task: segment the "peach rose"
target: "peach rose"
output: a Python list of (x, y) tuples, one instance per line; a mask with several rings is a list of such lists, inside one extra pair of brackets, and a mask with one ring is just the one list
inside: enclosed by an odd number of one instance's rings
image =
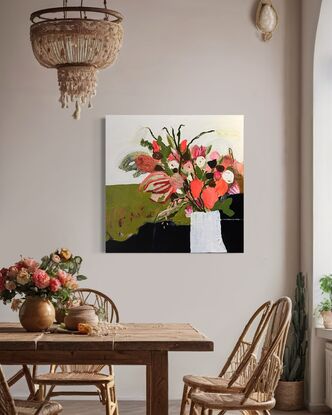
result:
[(38, 269), (33, 273), (32, 278), (32, 279), (37, 288), (43, 289), (48, 287), (50, 283), (50, 278), (47, 273), (44, 270)]
[(65, 285), (65, 287), (71, 290), (74, 290), (78, 288), (78, 284), (76, 278), (75, 278), (71, 276), (70, 277), (67, 281)]
[(27, 268), (29, 271), (33, 272), (38, 268), (39, 264), (37, 261), (31, 258), (23, 258), (23, 260), (21, 261), (24, 268)]
[(71, 275), (66, 272), (62, 270), (58, 270), (56, 277), (57, 277), (57, 278), (63, 286), (65, 285), (69, 277), (70, 279)]
[(30, 283), (30, 275), (28, 271), (24, 268), (22, 268), (19, 272), (16, 279), (18, 283), (22, 285), (26, 285), (29, 281)]

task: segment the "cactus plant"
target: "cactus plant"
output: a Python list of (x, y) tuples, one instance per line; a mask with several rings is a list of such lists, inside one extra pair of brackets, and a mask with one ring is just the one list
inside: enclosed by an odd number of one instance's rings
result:
[(297, 276), (296, 282), (295, 297), (293, 305), (292, 326), (285, 351), (284, 358), (284, 368), (281, 380), (286, 381), (304, 381), (306, 360), (306, 356), (308, 344), (307, 337), (307, 324), (308, 326), (306, 310), (306, 283), (304, 274), (300, 272)]

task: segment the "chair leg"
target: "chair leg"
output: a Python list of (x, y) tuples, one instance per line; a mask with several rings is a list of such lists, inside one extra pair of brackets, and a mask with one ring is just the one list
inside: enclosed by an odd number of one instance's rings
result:
[(43, 401), (45, 398), (45, 392), (46, 388), (45, 385), (39, 385), (38, 392), (38, 399), (39, 401)]
[(114, 415), (116, 410), (116, 406), (114, 402), (112, 401), (111, 392), (111, 387), (107, 384), (105, 385), (106, 393), (106, 415)]
[(190, 411), (189, 415), (197, 415), (196, 407), (195, 403), (191, 401), (190, 407)]
[(114, 385), (111, 389), (111, 398), (115, 405), (114, 415), (119, 415), (118, 400), (117, 402), (115, 387)]
[(187, 403), (188, 395), (189, 386), (186, 384), (184, 384), (182, 400), (181, 404), (180, 415), (185, 415), (185, 411)]

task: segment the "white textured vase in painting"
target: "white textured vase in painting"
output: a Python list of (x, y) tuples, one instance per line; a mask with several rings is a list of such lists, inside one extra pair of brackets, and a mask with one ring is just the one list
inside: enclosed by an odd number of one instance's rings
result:
[(226, 248), (223, 241), (221, 231), (221, 223), (219, 211), (212, 211), (210, 212), (194, 212), (191, 214), (190, 239), (190, 247), (191, 253), (223, 253), (227, 252)]

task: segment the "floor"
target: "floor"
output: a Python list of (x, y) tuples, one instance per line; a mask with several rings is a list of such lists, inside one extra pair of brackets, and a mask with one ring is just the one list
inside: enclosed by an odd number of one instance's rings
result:
[[(62, 401), (61, 403), (64, 409), (63, 415), (105, 415), (105, 411), (104, 407), (100, 404), (96, 402), (90, 401)], [(145, 402), (129, 401), (126, 402), (120, 402), (120, 415), (145, 415)], [(170, 405), (170, 411), (169, 415), (179, 415), (179, 402), (171, 402)], [(310, 413), (306, 411), (296, 411), (291, 413), (291, 415), (307, 415)], [(277, 411), (273, 411), (271, 415), (287, 415), (286, 412)]]

